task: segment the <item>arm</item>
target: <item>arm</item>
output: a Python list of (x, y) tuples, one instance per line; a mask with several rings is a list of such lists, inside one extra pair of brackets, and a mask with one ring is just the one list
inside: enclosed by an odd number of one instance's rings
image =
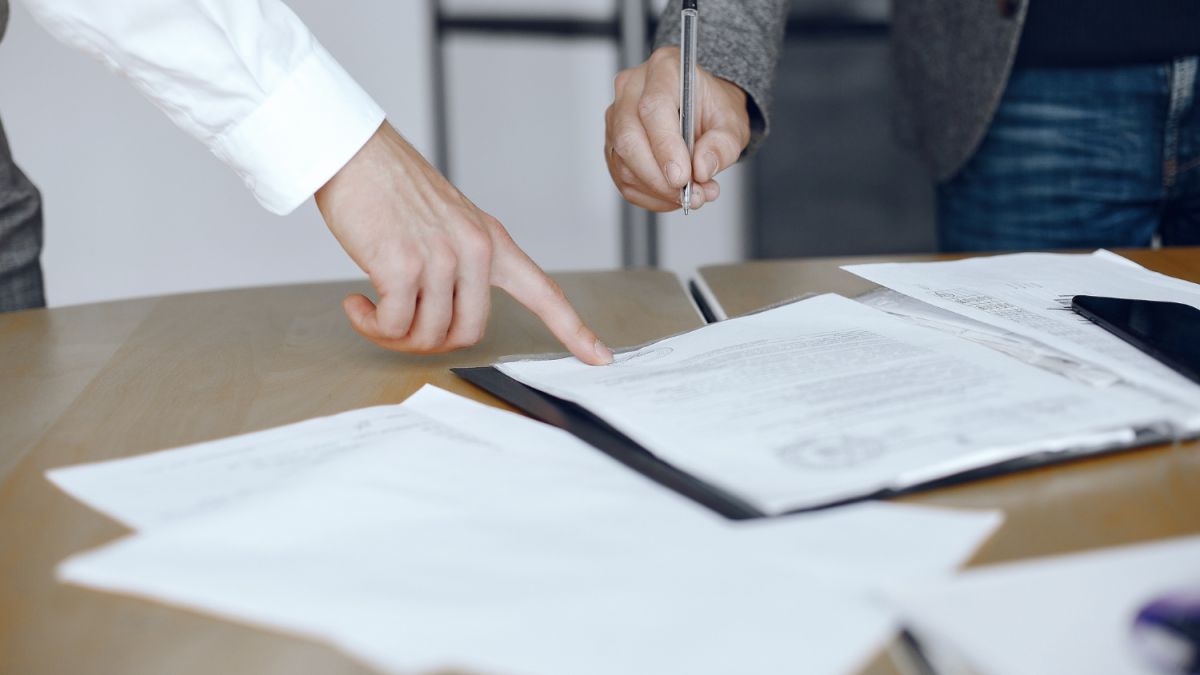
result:
[[(698, 65), (716, 77), (734, 84), (746, 93), (751, 132), (750, 149), (756, 148), (768, 134), (774, 82), (786, 24), (789, 0), (708, 0), (701, 3), (701, 44), (697, 57)], [(659, 23), (654, 45), (656, 49), (667, 46), (678, 47), (680, 36), (680, 16), (674, 2), (670, 2)]]
[(264, 207), (279, 215), (294, 210), (340, 169), (370, 137), (384, 120), (384, 112), (316, 41), (295, 14), (279, 2), (217, 0), (25, 0), (36, 19), (57, 38), (84, 51), (123, 76), (183, 130), (203, 143), (239, 175)]
[(627, 200), (657, 212), (677, 209), (677, 191), (691, 179), (702, 188), (693, 192), (693, 209), (720, 196), (715, 176), (757, 146), (767, 134), (772, 88), (786, 20), (788, 0), (708, 0), (701, 3), (698, 61), (698, 136), (691, 162), (678, 130), (679, 82), (679, 3), (670, 1), (660, 21), (655, 50), (647, 62), (619, 74), (615, 83), (615, 100), (606, 113), (606, 158), (612, 178)]
[(490, 285), (501, 287), (537, 314), (575, 355), (589, 363), (605, 363), (612, 355), (580, 319), (556, 285), (516, 245), (496, 220), (474, 206), (384, 121), (384, 113), (310, 34), (301, 21), (279, 0), (26, 0), (35, 17), (56, 37), (95, 56), (131, 82), (178, 125), (233, 168), (268, 210), (287, 213), (315, 194), (318, 206), (333, 234), (370, 278), (380, 297), (377, 305), (361, 295), (348, 297), (343, 305), (354, 328), (377, 344), (396, 350), (431, 353), (472, 345), (481, 338), (490, 308)]

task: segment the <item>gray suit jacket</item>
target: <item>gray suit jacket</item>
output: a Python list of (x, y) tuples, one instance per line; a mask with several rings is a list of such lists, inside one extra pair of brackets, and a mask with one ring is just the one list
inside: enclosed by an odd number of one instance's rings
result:
[[(1028, 3), (1017, 0), (892, 0), (892, 53), (896, 80), (895, 113), (900, 139), (916, 148), (937, 181), (951, 177), (966, 163), (984, 137), (1004, 90), (1018, 43)], [(751, 98), (752, 150), (769, 132), (772, 87), (787, 15), (787, 0), (707, 0), (701, 3), (699, 62), (707, 70), (742, 87)], [(662, 18), (655, 46), (679, 43), (678, 2), (671, 1)]]
[[(43, 281), (39, 258), (42, 245), (42, 217), (40, 193), (13, 162), (3, 127), (0, 125), (0, 312), (44, 306)], [(8, 23), (9, 7), (8, 0), (0, 0), (0, 36), (4, 31)]]

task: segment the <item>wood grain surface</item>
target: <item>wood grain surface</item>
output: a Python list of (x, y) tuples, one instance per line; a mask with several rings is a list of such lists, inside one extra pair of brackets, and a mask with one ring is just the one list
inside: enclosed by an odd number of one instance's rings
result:
[[(111, 541), (126, 530), (59, 493), (42, 476), (48, 468), (140, 453), (260, 429), (363, 406), (400, 402), (427, 381), (496, 406), (503, 404), (452, 376), (448, 367), (486, 364), (504, 355), (562, 350), (538, 320), (502, 293), (496, 293), (487, 340), (470, 350), (432, 358), (395, 354), (370, 345), (350, 330), (339, 307), (342, 296), (366, 287), (345, 283), (234, 290), (0, 315), (0, 673), (146, 673), (365, 673), (371, 671), (326, 646), (144, 601), (59, 585), (53, 578), (54, 565), (67, 555)], [(906, 498), (916, 503), (1005, 510), (1007, 522), (973, 561), (980, 564), (1200, 532), (1200, 446), (1195, 443), (1136, 451), (1018, 474)], [(612, 347), (629, 346), (699, 326), (701, 321), (674, 276), (653, 270), (555, 275), (582, 314)], [(754, 262), (702, 269), (705, 280), (733, 316), (809, 292), (861, 293), (872, 286), (836, 268), (850, 259)], [(1200, 282), (1200, 249), (1123, 252), (1155, 270)], [(896, 672), (881, 654), (866, 669), (871, 674)]]
[[(261, 429), (364, 406), (400, 402), (426, 382), (493, 404), (499, 402), (450, 374), (448, 367), (487, 364), (504, 355), (563, 351), (534, 316), (502, 293), (496, 293), (487, 338), (473, 349), (437, 357), (402, 355), (377, 348), (352, 332), (339, 305), (347, 293), (368, 290), (360, 283), (338, 283), (224, 291), (0, 315), (0, 573), (0, 674), (55, 674), (360, 673), (369, 671), (326, 646), (151, 603), (59, 585), (52, 576), (55, 565), (66, 556), (108, 542), (126, 530), (64, 496), (43, 477), (53, 467), (130, 455)], [(611, 347), (629, 346), (699, 326), (702, 321), (674, 274), (640, 270), (555, 275), (582, 315)]]

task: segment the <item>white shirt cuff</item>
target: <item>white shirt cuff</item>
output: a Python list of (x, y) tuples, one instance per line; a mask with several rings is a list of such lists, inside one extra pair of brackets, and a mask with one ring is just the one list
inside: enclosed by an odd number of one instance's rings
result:
[(265, 208), (277, 214), (288, 214), (310, 197), (352, 158), (383, 122), (386, 114), (321, 45), (314, 41), (312, 51), (254, 112), (227, 132), (217, 137), (210, 147), (216, 155), (232, 167)]

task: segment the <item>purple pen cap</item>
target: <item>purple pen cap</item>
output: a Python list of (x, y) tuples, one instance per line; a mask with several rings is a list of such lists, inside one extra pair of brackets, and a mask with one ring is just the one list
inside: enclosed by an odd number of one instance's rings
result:
[(1200, 675), (1200, 588), (1166, 594), (1147, 604), (1135, 617), (1132, 635), (1135, 649), (1160, 673), (1175, 675)]

